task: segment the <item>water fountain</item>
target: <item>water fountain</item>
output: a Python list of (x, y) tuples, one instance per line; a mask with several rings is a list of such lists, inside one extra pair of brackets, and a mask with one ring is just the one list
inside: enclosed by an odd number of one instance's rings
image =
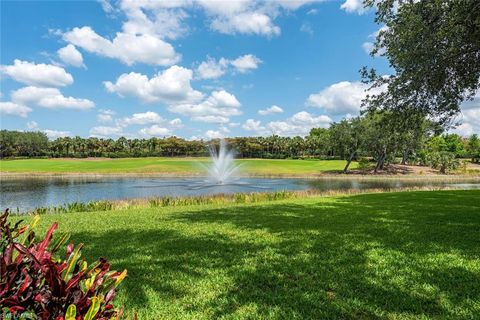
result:
[(239, 181), (235, 176), (240, 166), (234, 162), (234, 157), (235, 153), (233, 149), (229, 149), (224, 139), (221, 139), (218, 149), (215, 145), (209, 145), (209, 150), (211, 162), (207, 164), (201, 164), (205, 169), (207, 176), (206, 180), (193, 182), (190, 186), (190, 189), (194, 190), (208, 188), (214, 188), (220, 186), (242, 185), (246, 185), (246, 182)]
[[(254, 179), (255, 183), (252, 183), (252, 179), (244, 178), (239, 178), (237, 175), (242, 164), (236, 164), (234, 160), (235, 152), (233, 149), (229, 149), (226, 142), (222, 139), (217, 150), (216, 146), (213, 145), (209, 146), (209, 150), (211, 161), (208, 165), (204, 165), (207, 175), (207, 179), (202, 182), (191, 185), (191, 189), (195, 190), (199, 189), (210, 188), (217, 189), (219, 193), (224, 192), (228, 192), (228, 188), (223, 187), (238, 187), (252, 189), (260, 189), (265, 190), (271, 188), (271, 185), (276, 183), (276, 181), (272, 181), (266, 182), (261, 179)], [(221, 190), (217, 188), (222, 187)]]
[(220, 141), (219, 150), (214, 145), (209, 146), (209, 151), (211, 158), (212, 162), (207, 168), (208, 177), (208, 181), (215, 184), (220, 185), (228, 184), (233, 181), (234, 176), (238, 171), (239, 167), (240, 166), (234, 163), (234, 151), (231, 149), (229, 150), (224, 139)]
[(206, 179), (199, 179), (195, 178), (182, 180), (181, 182), (165, 185), (162, 187), (184, 187), (188, 190), (199, 190), (208, 189), (215, 193), (221, 193), (238, 192), (234, 190), (246, 191), (244, 189), (254, 189), (269, 190), (274, 185), (278, 184), (276, 180), (272, 180), (264, 181), (264, 179), (246, 178), (241, 178), (237, 175), (242, 164), (236, 164), (234, 159), (235, 153), (234, 149), (229, 148), (225, 140), (220, 140), (219, 146), (211, 145), (208, 148), (211, 160), (208, 164), (200, 163), (198, 164), (204, 168), (206, 175)]

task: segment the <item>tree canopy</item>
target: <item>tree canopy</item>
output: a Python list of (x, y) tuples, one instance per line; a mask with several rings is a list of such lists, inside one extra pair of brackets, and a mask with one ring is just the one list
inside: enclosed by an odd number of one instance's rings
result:
[(380, 75), (373, 69), (362, 68), (363, 80), (381, 92), (368, 96), (364, 103), (370, 110), (386, 109), (391, 110), (411, 110), (427, 115), (443, 124), (449, 124), (452, 117), (460, 111), (460, 105), (464, 100), (472, 98), (480, 86), (480, 0), (365, 0), (365, 5), (376, 8), (376, 22), (381, 25), (372, 54), (386, 57), (394, 71), (393, 75)]

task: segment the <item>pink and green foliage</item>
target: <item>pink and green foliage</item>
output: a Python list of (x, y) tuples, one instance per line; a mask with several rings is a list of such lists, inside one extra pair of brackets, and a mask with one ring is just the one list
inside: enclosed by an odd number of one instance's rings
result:
[(22, 225), (20, 221), (12, 225), (8, 220), (8, 209), (0, 217), (0, 315), (6, 318), (72, 320), (113, 319), (119, 319), (122, 313), (113, 307), (112, 302), (115, 296), (117, 286), (126, 277), (126, 269), (122, 272), (110, 271), (110, 265), (104, 258), (100, 258), (94, 263), (89, 265), (81, 257), (82, 244), (75, 247), (70, 243), (66, 248), (66, 260), (56, 259), (53, 256), (67, 239), (67, 235), (61, 236), (56, 242), (52, 242), (53, 235), (59, 224), (54, 223), (41, 241), (36, 241), (33, 229), (38, 222), (39, 218), (35, 217), (31, 225)]

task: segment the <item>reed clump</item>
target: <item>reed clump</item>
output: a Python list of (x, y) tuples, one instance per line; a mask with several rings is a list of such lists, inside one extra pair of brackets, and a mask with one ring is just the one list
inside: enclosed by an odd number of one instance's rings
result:
[(283, 191), (279, 191), (264, 193), (246, 193), (224, 194), (189, 197), (161, 197), (148, 199), (150, 207), (186, 206), (193, 205), (211, 205), (252, 203), (267, 201), (283, 200), (286, 199), (296, 198), (299, 194), (298, 192), (281, 190)]
[(46, 214), (49, 213), (60, 213), (83, 212), (110, 211), (115, 209), (115, 201), (101, 200), (99, 201), (91, 201), (83, 203), (84, 202), (73, 202), (58, 206), (40, 207), (26, 213)]

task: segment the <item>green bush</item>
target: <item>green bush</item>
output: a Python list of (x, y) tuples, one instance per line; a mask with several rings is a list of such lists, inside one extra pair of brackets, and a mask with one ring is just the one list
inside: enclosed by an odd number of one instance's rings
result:
[(460, 167), (460, 163), (458, 159), (456, 159), (455, 154), (451, 152), (441, 151), (439, 152), (432, 152), (427, 155), (427, 162), (432, 168), (437, 169), (444, 174), (450, 171), (455, 170)]
[(363, 157), (358, 160), (358, 169), (362, 170), (369, 169), (371, 167), (371, 163), (369, 159), (364, 157)]

